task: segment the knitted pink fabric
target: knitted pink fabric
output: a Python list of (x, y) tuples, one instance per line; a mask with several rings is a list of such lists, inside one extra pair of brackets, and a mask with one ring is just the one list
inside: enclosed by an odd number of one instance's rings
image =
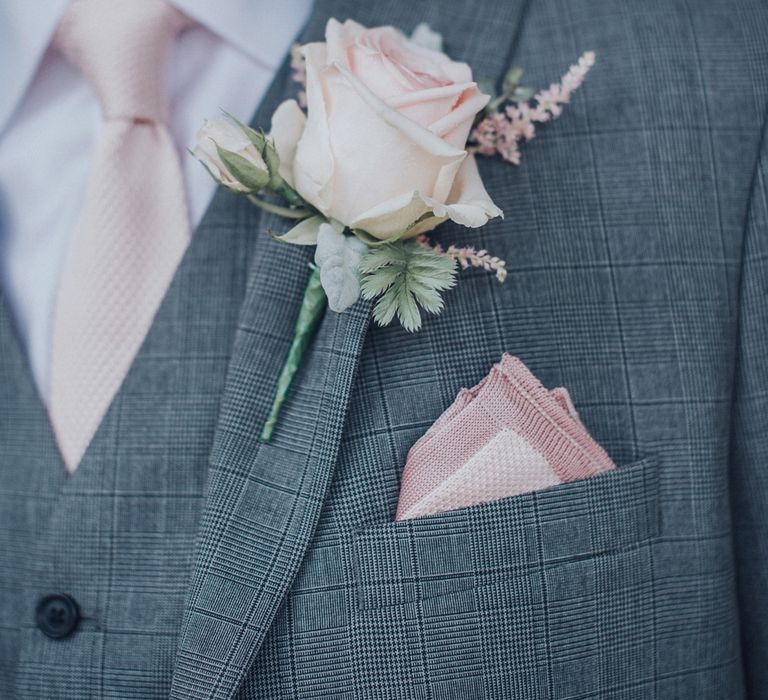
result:
[(52, 337), (49, 411), (59, 447), (68, 471), (73, 473), (126, 374), (146, 334), (191, 236), (178, 156), (166, 123), (168, 111), (166, 67), (177, 33), (190, 21), (164, 0), (73, 0), (68, 6), (54, 39), (59, 50), (84, 73), (100, 100), (104, 123), (96, 144), (82, 208), (60, 281)]
[(396, 520), (402, 520), (491, 501), (545, 488), (561, 483), (591, 476), (616, 468), (607, 454), (590, 436), (580, 420), (566, 389), (561, 387), (548, 392), (519, 359), (506, 354), (484, 380), (472, 389), (462, 389), (455, 401), (411, 449), (403, 473)]

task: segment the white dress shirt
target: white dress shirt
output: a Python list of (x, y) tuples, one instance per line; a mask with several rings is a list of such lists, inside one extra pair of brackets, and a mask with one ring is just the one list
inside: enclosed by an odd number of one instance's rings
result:
[[(3, 0), (0, 4), (0, 283), (12, 313), (41, 397), (46, 400), (53, 310), (61, 263), (76, 221), (88, 174), (90, 155), (101, 121), (98, 103), (87, 81), (49, 44), (68, 0)], [(197, 226), (216, 188), (206, 169), (187, 153), (204, 118), (219, 115), (222, 108), (246, 121), (251, 117), (290, 46), (308, 17), (312, 0), (217, 0), (170, 0), (198, 23), (179, 37), (170, 68), (170, 129), (180, 154), (192, 227)]]

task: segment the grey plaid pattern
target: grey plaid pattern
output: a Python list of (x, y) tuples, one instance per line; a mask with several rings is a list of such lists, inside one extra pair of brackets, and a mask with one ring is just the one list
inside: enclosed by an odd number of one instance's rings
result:
[[(0, 559), (0, 698), (143, 698), (168, 696), (172, 666), (204, 493), (210, 446), (218, 412), (238, 308), (241, 302), (253, 238), (248, 229), (256, 224), (247, 208), (234, 213), (230, 199), (222, 196), (211, 209), (188, 252), (141, 351), (75, 476), (67, 479), (43, 409), (13, 335), (8, 315), (0, 315)], [(54, 643), (34, 627), (34, 608), (43, 594), (64, 591), (75, 596), (84, 618), (74, 636)]]
[[(304, 40), (320, 38), (328, 15), (405, 28), (426, 20), (445, 35), (448, 52), (469, 62), (478, 75), (498, 76), (512, 59), (526, 68), (527, 83), (547, 84), (584, 50), (595, 49), (599, 62), (564, 117), (526, 146), (521, 167), (485, 160), (480, 165), (487, 187), (507, 216), (474, 233), (448, 224), (440, 229), (443, 243), (470, 242), (507, 258), (510, 274), (504, 286), (482, 272), (463, 273), (445, 312), (416, 335), (368, 326), (368, 305), (325, 318), (269, 445), (257, 443), (303, 289), (310, 253), (253, 233), (285, 226), (226, 192), (215, 198), (145, 344), (77, 474), (67, 481), (7, 317), (0, 320), (0, 696), (43, 698), (566, 698), (726, 698), (765, 695), (768, 598), (767, 452), (768, 146), (762, 142), (768, 98), (768, 8), (760, 1), (514, 0), (508, 3), (322, 0), (305, 30)], [(408, 449), (463, 387), (475, 384), (504, 351), (519, 355), (546, 386), (567, 385), (587, 426), (620, 467), (616, 472), (537, 493), (409, 521), (393, 523), (400, 474)], [(85, 616), (76, 634), (64, 641), (47, 640), (33, 625), (32, 610), (39, 595), (60, 589), (77, 598)], [(294, 90), (284, 69), (254, 121), (265, 126), (274, 106)]]
[(768, 443), (766, 424), (768, 420), (768, 355), (765, 349), (768, 325), (768, 139), (764, 134), (760, 157), (754, 175), (740, 272), (738, 358), (734, 380), (734, 408), (731, 432), (731, 484), (733, 528), (740, 604), (745, 613), (742, 617), (742, 643), (748, 684), (757, 698), (768, 689), (768, 629), (763, 619), (768, 608), (768, 523), (765, 518), (768, 511)]

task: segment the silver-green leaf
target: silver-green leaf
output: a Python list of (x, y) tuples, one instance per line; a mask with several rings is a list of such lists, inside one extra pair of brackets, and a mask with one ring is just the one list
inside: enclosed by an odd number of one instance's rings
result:
[(441, 292), (455, 285), (456, 263), (454, 259), (439, 253), (414, 241), (397, 242), (372, 249), (362, 260), (360, 267), (363, 277), (361, 286), (363, 298), (377, 300), (374, 310), (374, 320), (380, 325), (388, 325), (396, 316), (406, 331), (413, 332), (419, 330), (422, 324), (421, 309), (432, 314), (439, 314), (443, 307)]
[(332, 224), (323, 222), (318, 229), (315, 262), (319, 268), (321, 282), (327, 296), (329, 309), (336, 312), (342, 312), (357, 301), (360, 295), (360, 263), (367, 250), (367, 246), (353, 236), (346, 235)]

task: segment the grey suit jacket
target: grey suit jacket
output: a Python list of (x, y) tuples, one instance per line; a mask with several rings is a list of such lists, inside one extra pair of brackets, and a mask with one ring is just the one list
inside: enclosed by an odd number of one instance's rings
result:
[[(449, 54), (470, 64), (477, 75), (498, 78), (510, 63), (525, 67), (527, 84), (549, 84), (584, 50), (595, 49), (599, 61), (565, 115), (526, 146), (521, 167), (486, 159), (479, 165), (490, 194), (507, 215), (474, 232), (445, 223), (437, 238), (487, 248), (508, 260), (509, 280), (502, 286), (484, 272), (464, 272), (443, 313), (417, 334), (369, 325), (370, 307), (362, 302), (343, 315), (327, 314), (286, 403), (272, 444), (258, 442), (306, 280), (310, 251), (277, 244), (263, 233), (285, 224), (226, 192), (215, 197), (133, 366), (75, 476), (66, 478), (43, 410), (6, 310), (0, 314), (0, 696), (10, 698), (699, 698), (766, 697), (768, 676), (768, 144), (764, 138), (768, 101), (768, 8), (763, 0), (450, 0), (383, 0), (377, 3), (320, 0), (300, 40), (320, 40), (328, 16), (410, 29), (423, 20), (443, 34)], [(547, 386), (568, 386), (586, 424), (620, 467), (613, 473), (531, 494), (410, 521), (393, 522), (401, 471), (408, 449), (465, 386), (476, 384), (505, 351), (519, 356)], [(35, 626), (34, 608), (41, 595), (64, 591), (80, 604), (81, 623), (67, 639), (49, 639)], [(273, 107), (296, 91), (284, 67), (253, 122), (266, 126)]]

